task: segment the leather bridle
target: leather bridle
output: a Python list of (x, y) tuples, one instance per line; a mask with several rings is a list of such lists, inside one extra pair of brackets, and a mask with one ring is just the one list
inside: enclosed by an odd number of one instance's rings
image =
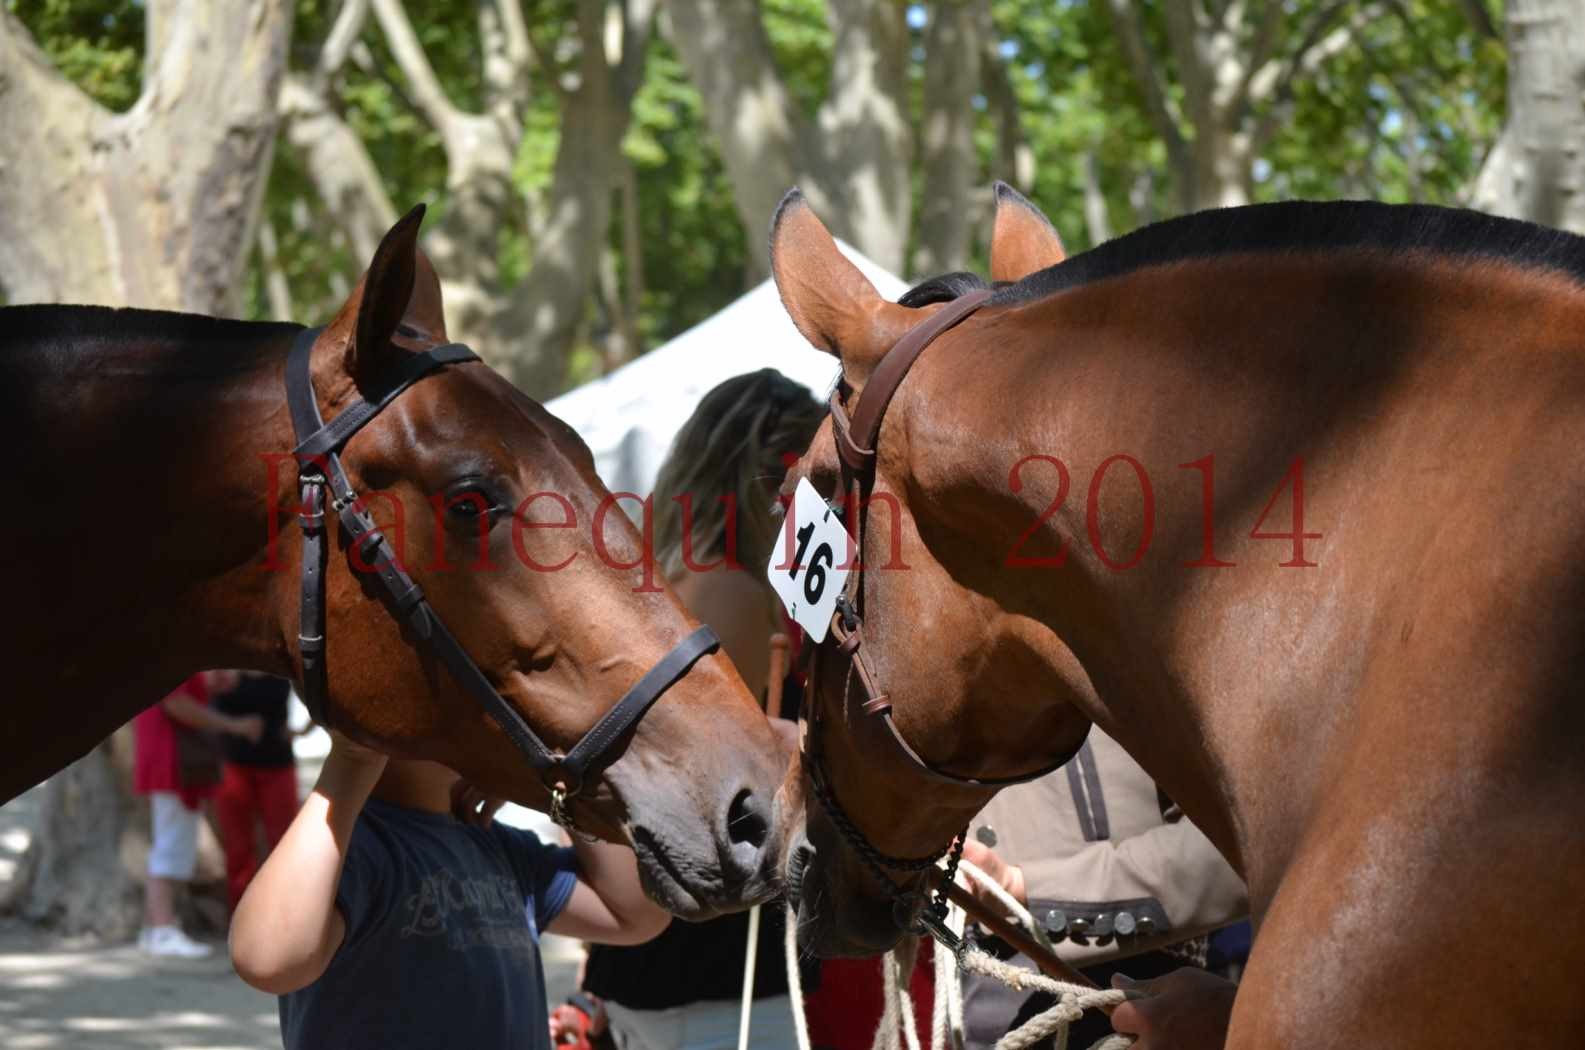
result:
[[(902, 753), (916, 769), (934, 781), (956, 786), (1001, 787), (1037, 779), (1061, 767), (1062, 762), (1030, 773), (1004, 778), (973, 777), (949, 772), (932, 764), (907, 743), (894, 721), (890, 696), (882, 690), (863, 646), (863, 569), (866, 502), (875, 480), (877, 440), (886, 409), (914, 363), (934, 340), (976, 312), (993, 295), (990, 289), (978, 289), (950, 301), (904, 334), (883, 357), (864, 387), (850, 415), (840, 386), (831, 393), (830, 407), (846, 505), (832, 505), (852, 535), (856, 562), (835, 607), (827, 640), (813, 650), (809, 680), (817, 684), (821, 660), (831, 647), (848, 659), (843, 692), (844, 710), (855, 678), (863, 691), (862, 711), (881, 719)], [(920, 857), (900, 857), (881, 852), (855, 824), (837, 800), (824, 767), (820, 729), (820, 702), (811, 694), (803, 765), (808, 769), (815, 796), (843, 837), (894, 898), (894, 917), (901, 928), (917, 933), (928, 932), (955, 950), (959, 939), (947, 929), (945, 888), (953, 881), (967, 828), (936, 853)], [(922, 903), (919, 894), (902, 892), (887, 871), (921, 872), (933, 867), (943, 855), (948, 863), (933, 899)]]
[(502, 697), (429, 604), (417, 583), (407, 574), (348, 479), (339, 454), (351, 437), (416, 381), (445, 366), (481, 361), (469, 347), (455, 342), (404, 355), (400, 365), (377, 381), (367, 398), (358, 398), (326, 425), (321, 418), (310, 370), (312, 348), (322, 329), (306, 329), (295, 339), (286, 368), (287, 399), (296, 437), (303, 555), (298, 646), (302, 665), (302, 698), (314, 720), (329, 727), (324, 598), (327, 544), (324, 514), (327, 499), (339, 522), (345, 544), (373, 569), (385, 604), (419, 646), (440, 659), (460, 685), (476, 699), (540, 774), (551, 795), (550, 817), (563, 826), (573, 827), (568, 804), (582, 792), (589, 768), (704, 656), (719, 649), (719, 640), (707, 625), (696, 629), (659, 661), (564, 754), (548, 747), (507, 700)]

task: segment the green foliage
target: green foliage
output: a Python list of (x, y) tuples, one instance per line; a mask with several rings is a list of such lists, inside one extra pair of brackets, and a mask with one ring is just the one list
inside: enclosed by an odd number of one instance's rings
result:
[[(645, 83), (635, 98), (632, 124), (623, 149), (637, 176), (643, 267), (643, 294), (638, 328), (646, 346), (654, 346), (709, 316), (741, 294), (748, 252), (721, 157), (707, 134), (703, 102), (674, 50), (663, 40), (655, 40), (648, 59)], [(620, 214), (614, 220), (613, 235), (620, 244)]]
[(135, 102), (141, 89), (145, 32), (142, 6), (104, 0), (8, 0), (8, 7), (29, 30), (35, 41), (62, 74), (95, 100), (114, 111), (125, 111)]
[[(1254, 173), (1255, 198), (1366, 196), (1379, 199), (1456, 202), (1469, 185), (1504, 119), (1505, 54), (1502, 42), (1480, 36), (1455, 0), (1379, 0), (1380, 15), (1358, 27), (1357, 42), (1325, 62), (1314, 76), (1297, 78)], [(1030, 194), (1052, 217), (1072, 252), (1090, 246), (1083, 210), (1087, 158), (1094, 157), (1114, 232), (1173, 212), (1173, 174), (1102, 2), (1077, 0), (989, 0), (1023, 134), (1036, 162)], [(623, 150), (636, 178), (642, 274), (626, 272), (620, 206), (606, 232), (625, 286), (641, 275), (639, 330), (644, 344), (652, 347), (711, 314), (742, 292), (749, 247), (699, 95), (674, 49), (656, 32)], [(338, 79), (338, 107), (366, 145), (398, 210), (426, 200), (436, 221), (446, 208), (446, 159), (436, 132), (419, 112), (372, 16), (356, 53)], [(143, 7), (104, 0), (0, 0), (7, 3), (65, 75), (110, 109), (126, 109), (141, 89)], [(280, 238), (280, 259), (301, 320), (323, 320), (366, 261), (352, 258), (291, 149), (278, 147), (266, 197), (266, 215)], [(556, 80), (576, 61), (575, 0), (522, 0), (536, 55), (533, 89), (512, 176), (520, 197), (530, 203), (550, 185), (562, 120)], [(812, 117), (830, 92), (833, 40), (823, 0), (759, 0), (766, 32), (779, 72), (801, 111)], [(444, 89), (461, 109), (476, 110), (482, 105), (477, 5), (407, 0), (408, 13)], [(339, 5), (325, 0), (298, 0), (291, 64), (302, 71), (314, 64)], [(506, 283), (531, 273), (534, 254), (525, 202), (518, 220), (499, 232), (499, 262)], [(1210, 0), (1147, 0), (1142, 25), (1171, 97), (1183, 101), (1162, 18), (1167, 4)], [(1016, 177), (999, 167), (999, 113), (983, 98), (975, 140), (985, 180)], [(1330, 0), (1276, 0), (1286, 11), (1277, 52), (1290, 53), (1315, 12), (1339, 7)], [(929, 67), (915, 57), (910, 70), (911, 100), (918, 121)], [(590, 343), (575, 356), (574, 376), (598, 372), (602, 360)], [(262, 274), (249, 277), (249, 311), (265, 314)], [(610, 303), (594, 310), (594, 337), (610, 327)], [(925, 39), (916, 16), (912, 40), (916, 48)]]

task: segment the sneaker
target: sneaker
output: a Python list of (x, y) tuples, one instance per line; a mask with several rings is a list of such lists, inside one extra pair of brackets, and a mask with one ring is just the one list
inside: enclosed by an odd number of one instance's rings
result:
[(189, 959), (208, 958), (213, 952), (213, 947), (190, 939), (177, 925), (145, 928), (139, 935), (139, 949), (146, 954), (157, 957)]

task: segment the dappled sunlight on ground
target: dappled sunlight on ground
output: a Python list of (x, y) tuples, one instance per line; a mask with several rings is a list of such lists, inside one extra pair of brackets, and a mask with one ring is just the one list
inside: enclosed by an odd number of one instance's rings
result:
[(12, 1050), (59, 1048), (106, 1050), (260, 1050), (281, 1046), (274, 998), (250, 989), (234, 975), (221, 950), (210, 960), (180, 963), (155, 962), (141, 955), (132, 944), (100, 947), (69, 944), (15, 923), (0, 926), (0, 1045)]

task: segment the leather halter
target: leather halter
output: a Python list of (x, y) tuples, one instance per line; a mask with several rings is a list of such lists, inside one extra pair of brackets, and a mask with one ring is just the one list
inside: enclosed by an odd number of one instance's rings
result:
[[(993, 294), (982, 288), (947, 303), (904, 334), (883, 357), (866, 384), (850, 416), (839, 387), (831, 393), (830, 408), (847, 506), (837, 509), (853, 539), (856, 562), (833, 614), (829, 632), (837, 650), (849, 659), (843, 700), (856, 677), (865, 693), (862, 708), (867, 714), (880, 716), (902, 753), (928, 778), (956, 786), (999, 787), (1037, 779), (1064, 764), (1008, 778), (966, 777), (937, 768), (911, 748), (894, 722), (890, 697), (882, 691), (863, 647), (862, 600), (863, 531), (866, 518), (865, 500), (874, 484), (878, 438), (886, 409), (914, 363), (935, 339), (977, 311)], [(893, 919), (901, 929), (931, 935), (952, 952), (960, 951), (963, 941), (946, 925), (947, 887), (953, 882), (967, 832), (967, 827), (942, 849), (922, 858), (887, 855), (874, 846), (843, 809), (825, 775), (820, 734), (820, 703), (811, 701), (804, 766), (808, 770), (815, 797), (845, 839), (893, 899)], [(886, 871), (922, 872), (931, 869), (943, 855), (948, 862), (933, 898), (922, 891), (903, 891)], [(820, 661), (829, 643), (821, 643), (811, 658), (810, 679), (818, 683)]]
[(563, 754), (547, 746), (512, 705), (500, 695), (425, 598), (418, 584), (406, 573), (348, 479), (339, 454), (350, 438), (415, 382), (444, 366), (481, 361), (467, 345), (451, 343), (406, 355), (400, 365), (378, 383), (368, 399), (359, 398), (327, 424), (321, 418), (310, 370), (312, 348), (322, 329), (306, 329), (296, 337), (286, 367), (287, 400), (297, 441), (303, 557), (298, 645), (302, 664), (303, 700), (317, 723), (329, 727), (324, 598), (326, 558), (325, 504), (328, 494), (346, 543), (374, 572), (386, 605), (418, 645), (440, 659), (462, 687), (478, 701), (542, 777), (551, 794), (551, 815), (560, 825), (572, 827), (566, 804), (580, 793), (590, 766), (702, 657), (719, 649), (719, 640), (707, 625), (696, 629), (644, 675), (572, 748)]
[(934, 340), (978, 310), (993, 294), (991, 289), (979, 289), (952, 300), (907, 332), (883, 357), (863, 390), (850, 416), (839, 389), (832, 392), (830, 402), (836, 447), (840, 458), (843, 487), (848, 499), (844, 520), (852, 536), (858, 563), (848, 577), (843, 595), (839, 598), (830, 629), (839, 651), (850, 658), (849, 683), (856, 676), (866, 696), (861, 705), (867, 714), (879, 715), (904, 755), (924, 774), (935, 781), (958, 786), (1001, 787), (1035, 780), (1063, 766), (1064, 761), (1023, 775), (995, 778), (965, 776), (942, 770), (929, 762), (910, 746), (895, 724), (890, 696), (883, 691), (863, 648), (862, 594), (863, 534), (866, 517), (865, 501), (874, 483), (878, 437), (886, 409), (914, 363)]

